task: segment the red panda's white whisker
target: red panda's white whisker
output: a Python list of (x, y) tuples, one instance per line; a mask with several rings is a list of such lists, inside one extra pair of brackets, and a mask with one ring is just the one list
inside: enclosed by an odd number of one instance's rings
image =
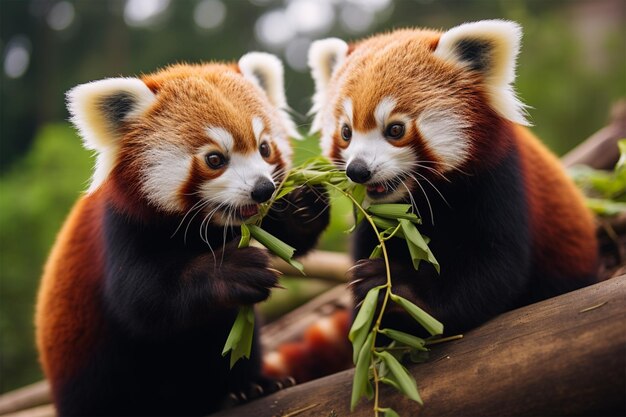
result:
[[(216, 257), (208, 238), (208, 229), (211, 219), (219, 209), (227, 203), (221, 203), (205, 216), (200, 225), (199, 229), (199, 233), (201, 238), (209, 247), (212, 253), (215, 262), (217, 262)], [(203, 233), (203, 228), (204, 230), (204, 236)]]
[(423, 175), (417, 172), (414, 172), (414, 174), (418, 175), (426, 181), (439, 195), (449, 208), (450, 207), (451, 207), (447, 200), (445, 198), (435, 185), (427, 178)]
[(176, 228), (170, 237), (174, 237), (179, 230), (182, 226), (189, 215), (194, 211), (196, 212), (192, 218), (190, 219), (190, 223), (198, 212), (200, 211), (209, 204), (209, 202), (204, 200), (200, 200), (194, 204), (185, 214)]
[(441, 161), (436, 161), (424, 160), (419, 162), (422, 164), (426, 163), (433, 164), (442, 165), (447, 167), (451, 169), (451, 170), (455, 170), (465, 175), (470, 176), (471, 176), (471, 174), (452, 164)]
[(423, 165), (419, 162), (414, 162), (413, 166), (415, 167), (413, 168), (420, 168), (428, 170), (439, 176), (444, 180), (447, 182), (451, 182), (444, 174), (434, 168)]
[(429, 208), (431, 218), (431, 222), (434, 226), (434, 216), (431, 204), (427, 194), (422, 186), (418, 180), (411, 174), (408, 175), (415, 181), (415, 182), (421, 190), (425, 198)]
[(411, 205), (416, 211), (417, 216), (421, 218), (421, 214), (410, 189), (409, 188), (406, 184), (404, 180), (400, 180), (400, 184), (407, 190), (407, 193), (409, 197)]
[(328, 210), (330, 209), (330, 205), (326, 205), (319, 213), (312, 218), (305, 221), (305, 223), (307, 223), (312, 222), (316, 220)]
[[(233, 207), (232, 205), (228, 205), (226, 209), (227, 211), (226, 218), (223, 230), (223, 239), (222, 248), (225, 248), (226, 245), (228, 226), (231, 219)], [(225, 250), (221, 250), (221, 258), (219, 263), (220, 269), (223, 262), (224, 260)]]
[(185, 231), (183, 239), (185, 243), (186, 241), (186, 237), (190, 226), (197, 215), (208, 206), (209, 206), (211, 202), (209, 201), (204, 200), (204, 204), (200, 207), (198, 208), (194, 214), (188, 221)]

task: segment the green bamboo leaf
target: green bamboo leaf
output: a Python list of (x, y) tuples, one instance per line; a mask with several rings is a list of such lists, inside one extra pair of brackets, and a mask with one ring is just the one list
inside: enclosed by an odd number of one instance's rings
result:
[(364, 199), (366, 195), (366, 187), (360, 184), (355, 184), (351, 190), (351, 194), (353, 198), (358, 204), (362, 206), (363, 204)]
[[(362, 206), (366, 193), (366, 188), (359, 184), (345, 184), (349, 186), (348, 187), (347, 191), (351, 194), (352, 198), (357, 202), (359, 206)], [(353, 231), (359, 223), (363, 220), (364, 216), (363, 211), (356, 206), (353, 206), (354, 218), (354, 225), (351, 231)]]
[(378, 377), (381, 379), (387, 377), (388, 372), (384, 362), (380, 360), (377, 360), (375, 366), (377, 367), (378, 371)]
[(274, 198), (274, 200), (278, 200), (278, 199), (282, 198), (291, 192), (295, 190), (296, 186), (294, 185), (283, 185), (283, 186), (279, 192), (278, 192)]
[(401, 390), (397, 382), (391, 379), (386, 377), (383, 377), (379, 379), (379, 380), (387, 385), (389, 385), (395, 388), (396, 390), (401, 391)]
[(421, 235), (413, 223), (406, 219), (398, 219), (401, 226), (403, 235), (407, 241), (407, 245), (413, 261), (414, 268), (417, 270), (419, 266), (419, 261), (423, 259), (433, 264), (438, 273), (440, 272), (440, 267), (438, 262), (428, 247), (426, 239)]
[(369, 332), (369, 327), (371, 324), (371, 319), (366, 327), (362, 327), (355, 331), (350, 333), (354, 340), (352, 340), (353, 350), (353, 361), (355, 365), (358, 358), (358, 354), (363, 344), (364, 343)]
[(372, 215), (371, 218), (376, 226), (380, 229), (385, 230), (389, 229), (393, 229), (398, 225), (398, 221), (396, 220), (392, 220)]
[(381, 237), (386, 240), (392, 237), (397, 234), (401, 234), (401, 228), (397, 226), (396, 227), (387, 229), (381, 232), (380, 233)]
[(333, 184), (338, 188), (342, 190), (347, 190), (349, 189), (351, 185), (351, 181), (348, 179), (344, 179), (340, 181), (334, 181)]
[(423, 310), (408, 300), (400, 296), (393, 294), (390, 295), (391, 300), (402, 307), (406, 311), (432, 335), (438, 335), (443, 333), (443, 324), (438, 321)]
[(384, 408), (380, 410), (384, 412), (384, 417), (400, 417), (397, 412), (396, 412), (391, 408)]
[(428, 351), (428, 350), (425, 346), (425, 340), (423, 339), (407, 333), (391, 329), (384, 329), (379, 331), (392, 339), (411, 347), (419, 350)]
[(294, 181), (294, 183), (298, 184), (319, 185), (330, 181), (333, 177), (337, 177), (333, 173), (316, 170), (304, 169), (300, 169), (293, 172), (289, 177), (290, 180)]
[(244, 248), (249, 246), (250, 238), (250, 232), (248, 227), (245, 223), (241, 223), (241, 238), (239, 243), (238, 248)]
[(601, 216), (612, 216), (626, 212), (626, 203), (614, 201), (608, 199), (590, 198), (586, 198), (586, 205), (595, 213)]
[(237, 315), (230, 332), (228, 336), (222, 352), (222, 356), (224, 356), (238, 344), (241, 339), (243, 330), (244, 324), (241, 317), (241, 311), (239, 311), (238, 315)]
[[(401, 391), (397, 381), (393, 373), (387, 371), (385, 375), (381, 375), (380, 371), (379, 373), (380, 381), (395, 388), (399, 391)], [(387, 370), (388, 369), (384, 361), (379, 359), (378, 362), (378, 367), (379, 371), (383, 369)], [(392, 351), (388, 351), (393, 357), (399, 361), (402, 361), (397, 356), (393, 355)]]
[(237, 361), (243, 357), (249, 358), (250, 355), (254, 329), (254, 310), (252, 306), (242, 306), (239, 310), (222, 352), (222, 356), (225, 356), (229, 351), (231, 352), (230, 363), (231, 369)]
[(390, 372), (393, 376), (399, 387), (400, 391), (414, 401), (415, 401), (422, 405), (423, 403), (419, 395), (415, 381), (408, 371), (388, 352), (382, 351), (375, 354), (384, 361)]
[(367, 395), (367, 385), (369, 385), (369, 370), (371, 362), (371, 350), (374, 340), (374, 333), (370, 332), (365, 341), (358, 354), (358, 358), (356, 364), (353, 381), (351, 399), (351, 410), (352, 412), (362, 396)]
[(277, 256), (281, 258), (304, 274), (303, 267), (301, 263), (292, 259), (296, 249), (287, 244), (264, 230), (258, 226), (254, 225), (248, 225), (251, 236), (255, 239), (262, 245)]
[[(364, 396), (369, 400), (371, 400), (374, 396), (374, 390), (370, 381), (369, 379), (365, 385)], [(369, 371), (368, 373), (368, 378), (371, 379), (372, 376), (371, 375)], [(370, 369), (371, 371), (371, 366)]]
[(422, 363), (427, 361), (429, 357), (429, 353), (430, 352), (415, 349), (411, 350), (409, 355), (410, 359), (413, 363)]
[(417, 215), (411, 212), (413, 207), (409, 204), (373, 204), (368, 207), (367, 211), (372, 214), (381, 217), (393, 220), (406, 219), (418, 224), (422, 222)]
[(306, 273), (304, 271), (304, 267), (302, 263), (294, 259), (289, 259), (287, 262), (293, 267), (299, 271), (302, 275), (306, 275)]
[(362, 346), (365, 341), (374, 316), (378, 301), (379, 292), (382, 287), (378, 286), (369, 290), (360, 308), (349, 332), (349, 339), (353, 345), (353, 361), (356, 363), (358, 356)]
[(377, 245), (372, 252), (369, 257), (369, 259), (373, 259), (380, 258), (382, 255), (382, 249), (381, 245)]
[(364, 218), (364, 216), (363, 211), (356, 207), (356, 206), (354, 207), (353, 208), (354, 220), (354, 224), (352, 228), (351, 227), (351, 232), (354, 231), (359, 224)]

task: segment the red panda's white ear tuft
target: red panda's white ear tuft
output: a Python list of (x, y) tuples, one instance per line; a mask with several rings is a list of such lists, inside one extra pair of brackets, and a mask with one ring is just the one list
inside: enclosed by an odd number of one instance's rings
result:
[(443, 59), (461, 64), (470, 70), (480, 72), (483, 76), (492, 107), (502, 116), (516, 123), (528, 125), (525, 115), (525, 105), (517, 98), (512, 86), (515, 79), (516, 60), (519, 52), (522, 33), (521, 27), (515, 22), (500, 20), (486, 20), (476, 22), (466, 23), (449, 30), (442, 35), (434, 52), (435, 56)]
[(308, 64), (311, 69), (312, 76), (315, 82), (315, 93), (313, 97), (313, 106), (309, 114), (316, 114), (311, 129), (312, 133), (321, 130), (321, 121), (320, 110), (326, 105), (328, 84), (335, 70), (342, 65), (348, 53), (348, 44), (343, 40), (336, 38), (329, 38), (313, 42), (308, 53)]
[(295, 138), (301, 138), (287, 112), (289, 109), (286, 99), (284, 87), (284, 71), (282, 63), (277, 57), (271, 54), (262, 52), (251, 52), (242, 56), (238, 62), (238, 66), (243, 76), (264, 91), (270, 102), (274, 106), (278, 109), (282, 120), (286, 127), (289, 135)]
[(142, 81), (136, 78), (111, 78), (80, 85), (72, 89), (66, 94), (67, 100), (67, 106), (71, 116), (71, 121), (80, 132), (85, 148), (97, 151), (98, 155), (94, 174), (89, 191), (96, 189), (108, 175), (113, 166), (115, 156), (121, 137), (120, 129), (125, 122), (143, 114), (155, 101), (155, 95)]

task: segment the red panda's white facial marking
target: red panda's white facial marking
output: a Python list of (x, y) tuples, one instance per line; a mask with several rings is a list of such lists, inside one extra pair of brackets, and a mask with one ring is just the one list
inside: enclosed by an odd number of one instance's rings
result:
[(185, 182), (192, 165), (192, 157), (183, 149), (175, 145), (169, 144), (166, 142), (158, 147), (154, 147), (144, 151), (143, 156), (146, 162), (141, 169), (141, 189), (145, 196), (145, 198), (157, 207), (166, 212), (176, 212), (182, 209), (182, 205), (178, 196), (178, 192)]
[(444, 109), (430, 108), (423, 111), (416, 120), (417, 128), (422, 138), (433, 153), (437, 156), (441, 165), (441, 172), (446, 172), (462, 165), (469, 154), (469, 139), (467, 135), (466, 129), (470, 127), (470, 123), (461, 117), (451, 109)]
[[(388, 201), (397, 201), (406, 195), (408, 188), (405, 181), (410, 181), (410, 174), (413, 168), (416, 156), (414, 150), (409, 147), (398, 146), (392, 142), (402, 140), (402, 137), (390, 138), (386, 134), (389, 127), (394, 125), (403, 126), (411, 121), (406, 115), (394, 112), (396, 101), (393, 97), (384, 97), (376, 107), (373, 116), (377, 126), (368, 131), (352, 130), (352, 101), (348, 99), (344, 100), (343, 108), (346, 119), (340, 118), (341, 130), (345, 148), (341, 150), (341, 158), (345, 163), (345, 168), (348, 175), (353, 181), (366, 184), (368, 191), (368, 196), (381, 202)], [(351, 133), (346, 136), (347, 131)]]

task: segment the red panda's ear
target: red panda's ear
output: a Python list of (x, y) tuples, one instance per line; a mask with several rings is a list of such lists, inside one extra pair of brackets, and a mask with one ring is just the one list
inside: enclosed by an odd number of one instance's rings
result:
[(251, 52), (244, 55), (239, 59), (238, 64), (239, 69), (244, 77), (264, 91), (271, 104), (279, 110), (279, 114), (287, 129), (289, 135), (296, 138), (301, 138), (287, 112), (289, 108), (286, 99), (284, 87), (284, 70), (281, 61), (275, 56), (271, 54), (262, 52)]
[(313, 105), (309, 114), (316, 114), (311, 128), (311, 132), (315, 132), (321, 129), (320, 111), (326, 103), (328, 84), (335, 70), (340, 67), (348, 54), (349, 50), (348, 44), (343, 40), (336, 38), (328, 38), (313, 42), (308, 53), (308, 64), (311, 70), (312, 76), (315, 82), (315, 93), (313, 97)]
[(95, 189), (107, 176), (114, 162), (114, 157), (121, 138), (120, 129), (125, 122), (143, 114), (155, 101), (155, 95), (141, 80), (134, 78), (111, 78), (80, 85), (72, 89), (66, 94), (67, 100), (67, 106), (71, 116), (71, 121), (80, 132), (85, 148), (97, 151), (98, 155), (95, 172), (90, 190)]
[(500, 115), (514, 122), (525, 125), (529, 124), (525, 117), (525, 106), (516, 96), (512, 86), (515, 79), (516, 60), (519, 52), (522, 33), (521, 27), (517, 23), (501, 20), (486, 20), (459, 25), (442, 34), (433, 55), (442, 59), (460, 64), (472, 71), (481, 72), (489, 95), (490, 104)]

